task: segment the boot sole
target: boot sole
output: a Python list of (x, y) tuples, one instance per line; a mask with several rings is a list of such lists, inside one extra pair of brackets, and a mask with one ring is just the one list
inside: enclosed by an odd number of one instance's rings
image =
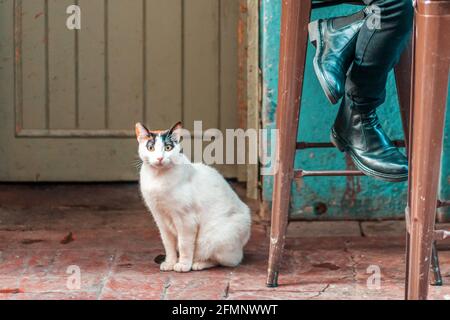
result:
[(359, 170), (366, 175), (374, 178), (380, 180), (390, 182), (403, 182), (408, 180), (408, 174), (389, 174), (378, 172), (366, 166), (362, 163), (359, 160), (354, 154), (352, 150), (348, 148), (348, 144), (341, 139), (334, 130), (333, 127), (330, 137), (332, 143), (336, 148), (342, 152), (344, 152), (351, 157), (352, 161)]
[(312, 22), (308, 25), (308, 29), (309, 37), (311, 44), (316, 48), (316, 52), (313, 61), (313, 65), (315, 73), (324, 92), (326, 96), (330, 103), (334, 105), (338, 102), (340, 98), (335, 97), (331, 92), (328, 85), (326, 80), (320, 68), (318, 63), (318, 59), (322, 50), (322, 42), (320, 30), (319, 21), (318, 20)]

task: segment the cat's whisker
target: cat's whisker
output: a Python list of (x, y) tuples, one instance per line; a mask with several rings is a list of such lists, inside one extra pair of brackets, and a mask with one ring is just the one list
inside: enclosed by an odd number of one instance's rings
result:
[(135, 159), (135, 160), (132, 161), (132, 166), (136, 168), (139, 172), (143, 164), (142, 158), (141, 160), (137, 155)]

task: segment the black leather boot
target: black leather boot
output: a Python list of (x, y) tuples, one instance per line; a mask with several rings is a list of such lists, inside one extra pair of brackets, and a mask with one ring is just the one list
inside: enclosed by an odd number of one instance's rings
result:
[(348, 25), (335, 29), (333, 26), (333, 18), (326, 20), (319, 20), (311, 22), (308, 27), (310, 40), (312, 44), (316, 47), (316, 53), (313, 62), (315, 73), (329, 101), (333, 104), (337, 103), (344, 93), (346, 74), (351, 64), (354, 59), (357, 36), (365, 20), (358, 20)]
[(357, 168), (367, 175), (372, 177), (391, 182), (401, 182), (407, 180), (408, 176), (408, 160), (398, 149), (387, 136), (382, 128), (375, 110), (365, 113), (361, 113), (353, 110), (346, 97), (342, 102), (331, 133), (331, 141), (339, 150), (347, 153), (352, 159)]

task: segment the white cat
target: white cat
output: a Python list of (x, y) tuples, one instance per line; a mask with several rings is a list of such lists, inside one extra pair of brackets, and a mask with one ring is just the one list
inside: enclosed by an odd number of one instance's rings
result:
[(163, 131), (150, 131), (138, 122), (136, 126), (136, 134), (139, 145), (139, 156), (143, 162), (140, 173), (140, 186), (142, 195), (158, 226), (166, 253), (166, 258), (159, 268), (163, 271), (187, 272), (191, 270), (201, 270), (219, 265), (231, 267), (237, 266), (243, 258), (243, 249), (250, 236), (251, 217), (249, 208), (242, 202), (222, 176), (215, 169), (200, 163), (191, 163), (187, 157), (181, 152), (181, 123), (177, 123), (171, 129)]

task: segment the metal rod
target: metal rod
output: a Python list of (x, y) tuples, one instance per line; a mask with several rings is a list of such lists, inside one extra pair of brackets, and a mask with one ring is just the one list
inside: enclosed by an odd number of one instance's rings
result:
[(298, 142), (296, 146), (297, 150), (309, 149), (316, 148), (331, 148), (335, 146), (331, 143), (323, 142)]
[[(302, 142), (297, 142), (296, 147), (297, 150), (311, 149), (316, 148), (334, 148), (335, 146), (330, 142), (310, 142), (300, 141)], [(405, 141), (399, 140), (398, 140), (393, 141), (393, 142), (395, 146), (401, 148), (405, 147)]]
[(433, 242), (432, 250), (431, 263), (432, 272), (433, 272), (434, 281), (431, 285), (438, 286), (442, 286), (443, 282), (440, 267), (438, 251), (436, 246), (436, 242), (437, 241)]
[(439, 208), (450, 207), (450, 200), (438, 200), (438, 202), (437, 207)]
[(294, 178), (299, 178), (311, 176), (317, 176), (315, 177), (326, 176), (336, 176), (334, 177), (343, 176), (364, 176), (364, 175), (361, 171), (345, 170), (336, 170), (330, 171), (332, 170), (318, 171), (297, 170), (294, 174)]
[(438, 241), (442, 241), (448, 238), (450, 238), (450, 231), (448, 230), (435, 230), (434, 233), (434, 240)]

